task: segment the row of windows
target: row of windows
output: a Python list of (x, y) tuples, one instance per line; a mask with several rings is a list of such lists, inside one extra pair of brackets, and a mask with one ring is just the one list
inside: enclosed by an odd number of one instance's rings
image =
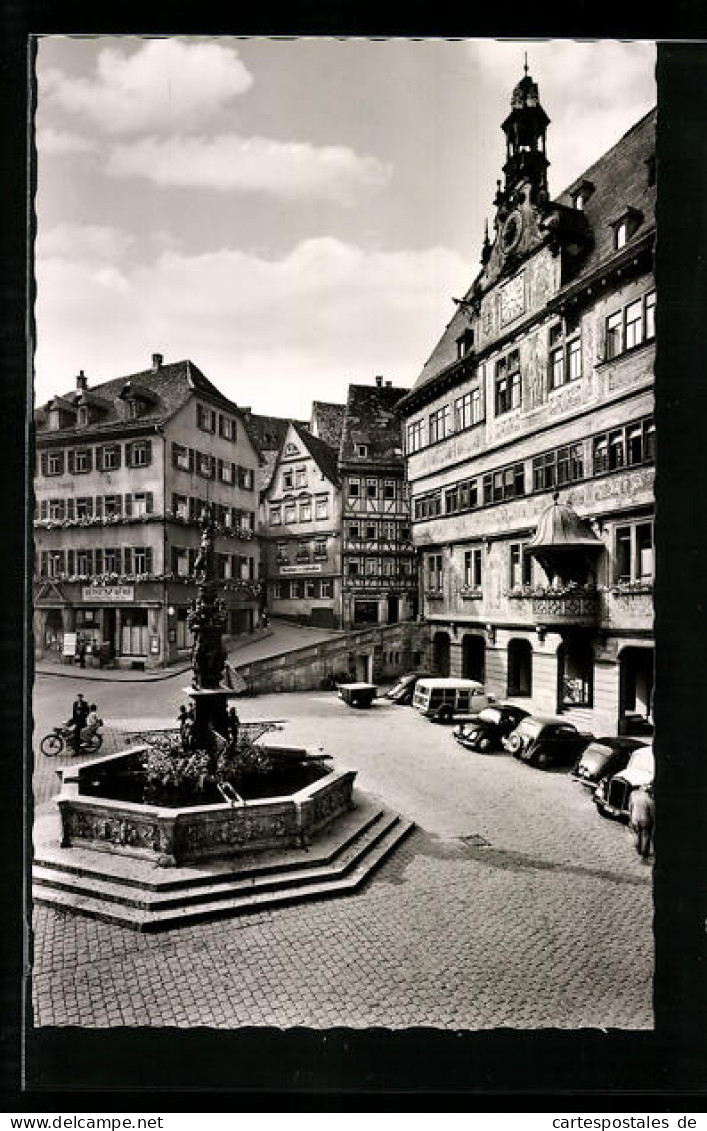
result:
[(270, 526), (291, 525), (300, 522), (312, 522), (313, 513), (315, 520), (327, 519), (329, 515), (329, 501), (327, 496), (314, 499), (314, 513), (312, 508), (312, 499), (301, 500), (297, 503), (271, 504), (269, 514), (269, 522)]
[(363, 557), (347, 557), (345, 573), (350, 577), (367, 576), (392, 576), (396, 575), (413, 576), (415, 571), (415, 564), (412, 559), (398, 558), (391, 556), (367, 556)]
[[(482, 422), (485, 416), (483, 402), (483, 388), (485, 381), (485, 364), (479, 367), (480, 383), (464, 395), (430, 413), (426, 421), (422, 418), (407, 425), (407, 450), (408, 454)], [(655, 291), (651, 291), (609, 315), (606, 321), (606, 358), (610, 359), (655, 338)], [(582, 349), (581, 334), (564, 323), (558, 323), (549, 329), (548, 385), (551, 391), (582, 377)], [(513, 348), (494, 363), (494, 412), (497, 417), (522, 406), (522, 384), (519, 348)]]
[[(122, 494), (68, 498), (50, 498), (39, 503), (39, 519), (57, 521), (120, 517), (140, 517), (154, 513), (154, 493), (147, 491)], [(227, 527), (243, 526), (247, 529), (254, 531), (254, 513), (224, 506), (216, 505), (216, 522)], [(206, 501), (173, 494), (172, 499), (173, 514), (185, 520), (199, 521)]]
[(196, 411), (197, 426), (200, 430), (215, 434), (218, 428), (218, 435), (228, 441), (235, 442), (237, 438), (237, 426), (235, 420), (202, 405), (197, 402)]
[(154, 496), (152, 491), (88, 497), (44, 499), (39, 504), (39, 519), (59, 521), (90, 518), (140, 517), (154, 512)]
[(40, 471), (43, 476), (59, 476), (65, 473), (72, 474), (90, 473), (95, 468), (99, 471), (113, 471), (121, 468), (124, 448), (125, 466), (131, 468), (146, 467), (152, 462), (152, 445), (150, 439), (141, 439), (122, 444), (118, 443), (93, 447), (84, 447), (61, 450), (43, 451), (40, 455)]
[(285, 492), (297, 488), (301, 488), (307, 485), (307, 466), (298, 466), (300, 467), (282, 469), (282, 490)]
[(346, 526), (346, 536), (351, 541), (377, 541), (379, 538), (384, 541), (394, 542), (398, 540), (404, 542), (410, 542), (410, 525), (396, 523), (390, 520), (384, 520), (378, 521), (368, 519), (364, 522), (358, 521), (347, 521)]
[(221, 482), (247, 490), (253, 490), (255, 483), (254, 471), (249, 468), (242, 467), (233, 462), (172, 442), (172, 464), (174, 468), (209, 479), (217, 479)]
[(153, 547), (132, 547), (115, 547), (41, 551), (40, 557), (40, 576), (51, 577), (66, 573), (70, 575), (76, 574), (88, 576), (106, 573), (127, 574), (151, 573), (153, 569)]
[(288, 562), (293, 548), (295, 552), (295, 561), (308, 561), (327, 558), (327, 538), (317, 538), (312, 541), (308, 540), (301, 540), (294, 544), (290, 542), (277, 542), (277, 560), (281, 563)]
[[(241, 510), (241, 509), (220, 504), (212, 504), (215, 522), (219, 525), (228, 528), (232, 528), (238, 525), (253, 533), (255, 529), (255, 512)], [(199, 497), (185, 496), (178, 494), (172, 494), (172, 511), (175, 516), (186, 521), (200, 521), (203, 510), (208, 505), (208, 501)]]
[[(583, 442), (565, 445), (532, 458), (532, 492), (543, 491), (578, 481), (588, 474), (598, 475), (626, 467), (635, 467), (652, 463), (655, 457), (655, 433), (654, 420), (652, 416), (591, 437), (591, 473), (585, 473), (585, 448)], [(526, 464), (516, 463), (486, 474), (456, 483), (443, 491), (439, 489), (414, 499), (414, 519), (419, 521), (445, 514), (452, 514), (526, 495)]]
[(330, 599), (333, 595), (333, 582), (328, 579), (306, 579), (304, 580), (276, 581), (274, 585), (273, 595), (275, 599)]
[[(616, 526), (614, 532), (613, 583), (651, 582), (654, 574), (653, 520), (645, 520)], [(511, 542), (507, 548), (507, 580), (511, 590), (538, 583), (546, 583), (545, 575), (534, 575), (533, 558), (527, 551), (527, 542)], [(483, 546), (471, 546), (463, 549), (463, 584), (465, 588), (480, 589), (483, 583)], [(434, 591), (442, 590), (444, 582), (443, 557), (440, 552), (424, 554), (424, 578), (427, 589)]]
[[(106, 573), (127, 574), (149, 574), (153, 572), (153, 548), (131, 546), (42, 551), (39, 558), (40, 576), (51, 577), (62, 574), (92, 576)], [(216, 553), (215, 557), (218, 579), (234, 579), (253, 580), (255, 573), (254, 558), (233, 554)], [(198, 549), (171, 547), (171, 571), (180, 577), (193, 575)]]
[[(236, 554), (215, 553), (216, 576), (221, 580), (253, 580), (255, 575), (255, 564), (253, 558)], [(187, 548), (172, 546), (171, 551), (171, 570), (177, 576), (191, 576), (194, 572), (196, 559), (199, 551), (195, 548)]]
[(399, 483), (401, 492), (404, 496), (406, 485), (403, 481), (389, 480), (382, 480), (375, 478), (361, 478), (353, 477), (348, 479), (347, 492), (349, 498), (362, 498), (392, 500), (396, 500), (396, 482)]
[(608, 361), (627, 351), (655, 338), (655, 291), (651, 291), (641, 298), (633, 301), (610, 315), (606, 321), (606, 357)]

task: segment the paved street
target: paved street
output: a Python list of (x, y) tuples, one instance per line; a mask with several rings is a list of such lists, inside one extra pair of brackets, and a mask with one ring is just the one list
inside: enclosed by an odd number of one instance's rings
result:
[[(416, 822), (418, 827), (358, 895), (148, 935), (42, 908), (35, 913), (34, 1004), (36, 1025), (275, 1026), (428, 1026), (457, 1029), (560, 1027), (650, 1028), (653, 950), (651, 868), (640, 863), (626, 828), (598, 817), (589, 797), (566, 773), (534, 771), (505, 755), (477, 756), (459, 749), (447, 729), (430, 724), (411, 709), (380, 701), (369, 711), (352, 711), (330, 692), (308, 692), (243, 700), (238, 708), (243, 719), (287, 718), (281, 740), (325, 748), (339, 768), (358, 769), (357, 784)], [(174, 720), (186, 679), (146, 684), (91, 683), (40, 675), (36, 686), (35, 713), (38, 734), (66, 714), (76, 689), (96, 695), (110, 742), (136, 712), (152, 723)], [(53, 760), (40, 756), (34, 786), (38, 806), (45, 807), (56, 788)]]

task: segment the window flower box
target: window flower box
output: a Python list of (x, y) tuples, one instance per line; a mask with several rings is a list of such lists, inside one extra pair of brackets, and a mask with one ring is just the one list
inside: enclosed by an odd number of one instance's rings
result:
[(478, 587), (462, 586), (460, 590), (460, 595), (463, 600), (481, 600), (483, 597), (482, 589)]
[(426, 590), (424, 595), (427, 600), (434, 601), (443, 600), (444, 594), (442, 589), (435, 588)]

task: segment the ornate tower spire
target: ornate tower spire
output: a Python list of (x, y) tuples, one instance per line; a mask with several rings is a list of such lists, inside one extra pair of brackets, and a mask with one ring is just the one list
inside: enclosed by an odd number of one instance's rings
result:
[(531, 199), (536, 200), (539, 192), (547, 193), (547, 168), (549, 164), (546, 154), (546, 131), (550, 120), (540, 103), (537, 83), (529, 76), (526, 52), (523, 78), (515, 86), (511, 99), (511, 112), (502, 125), (506, 138), (507, 147), (506, 162), (503, 168), (505, 176), (504, 196), (508, 196), (521, 181), (530, 181)]

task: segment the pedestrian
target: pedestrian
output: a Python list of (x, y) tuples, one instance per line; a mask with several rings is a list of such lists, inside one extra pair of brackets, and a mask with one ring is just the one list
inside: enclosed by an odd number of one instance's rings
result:
[(240, 722), (236, 709), (233, 706), (228, 709), (227, 724), (229, 741), (234, 749), (237, 745), (239, 732)]
[(652, 787), (650, 784), (639, 787), (632, 792), (629, 801), (629, 824), (636, 837), (636, 848), (639, 855), (644, 861), (648, 860), (652, 849), (655, 821), (655, 806), (652, 794)]
[(85, 659), (86, 655), (87, 647), (85, 640), (81, 638), (78, 644), (78, 649), (79, 665), (81, 669), (85, 668)]
[(80, 735), (90, 712), (89, 704), (85, 700), (83, 694), (79, 692), (72, 705), (72, 713), (67, 725), (74, 727), (74, 747), (77, 752), (80, 747)]
[(84, 738), (87, 738), (96, 733), (99, 727), (103, 725), (103, 720), (97, 715), (97, 707), (95, 703), (91, 703), (89, 709), (89, 713), (86, 719), (86, 725)]

